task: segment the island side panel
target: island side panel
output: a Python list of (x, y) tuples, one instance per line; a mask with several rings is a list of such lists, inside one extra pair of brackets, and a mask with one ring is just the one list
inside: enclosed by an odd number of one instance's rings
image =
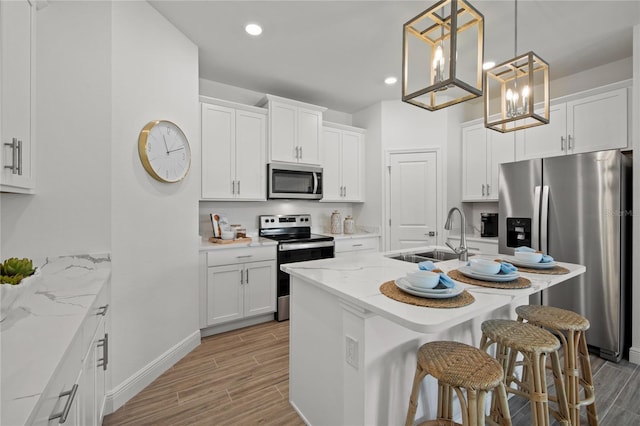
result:
[(343, 350), (342, 339), (342, 311), (336, 297), (297, 277), (291, 275), (290, 306), (290, 333), (289, 398), (290, 402), (306, 423), (312, 425), (343, 424), (343, 409), (344, 399), (342, 371)]

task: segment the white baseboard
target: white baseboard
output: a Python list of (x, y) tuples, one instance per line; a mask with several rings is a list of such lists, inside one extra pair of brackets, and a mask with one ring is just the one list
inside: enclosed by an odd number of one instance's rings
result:
[(629, 351), (629, 362), (637, 365), (640, 365), (640, 348), (632, 347), (631, 347)]
[(161, 355), (107, 393), (105, 407), (105, 414), (112, 413), (122, 406), (176, 363), (200, 344), (201, 338), (199, 329)]

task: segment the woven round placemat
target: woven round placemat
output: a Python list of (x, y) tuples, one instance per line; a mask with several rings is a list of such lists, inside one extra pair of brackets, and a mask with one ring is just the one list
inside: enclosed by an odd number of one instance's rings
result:
[(531, 286), (531, 281), (528, 279), (520, 276), (516, 280), (512, 281), (504, 282), (499, 282), (485, 281), (471, 278), (466, 276), (456, 269), (448, 272), (448, 275), (454, 280), (478, 286), (493, 288), (504, 289), (520, 289), (527, 288)]
[[(554, 266), (554, 267), (546, 269), (537, 269), (517, 266), (519, 272), (533, 273), (537, 274), (558, 275), (568, 274), (570, 272), (567, 268), (557, 265)], [(496, 259), (496, 261), (501, 262), (509, 262), (508, 260), (504, 260)]]
[(380, 286), (380, 291), (386, 296), (394, 300), (401, 302), (418, 306), (437, 308), (454, 308), (466, 306), (474, 302), (475, 298), (465, 290), (459, 295), (451, 298), (439, 299), (423, 298), (406, 293), (397, 287), (393, 281), (387, 281)]

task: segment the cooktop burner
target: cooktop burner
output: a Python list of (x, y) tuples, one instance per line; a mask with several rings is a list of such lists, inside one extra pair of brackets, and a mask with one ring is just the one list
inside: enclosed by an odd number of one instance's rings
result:
[(259, 216), (259, 236), (269, 238), (281, 242), (308, 242), (333, 241), (334, 237), (315, 234), (311, 234), (311, 216), (308, 214), (296, 214), (294, 215), (263, 215)]

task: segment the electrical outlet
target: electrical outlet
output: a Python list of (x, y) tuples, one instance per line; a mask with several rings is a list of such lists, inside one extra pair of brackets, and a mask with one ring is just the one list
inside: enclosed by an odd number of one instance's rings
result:
[(357, 369), (358, 369), (358, 341), (347, 335), (345, 338), (346, 339), (345, 352), (346, 362)]

